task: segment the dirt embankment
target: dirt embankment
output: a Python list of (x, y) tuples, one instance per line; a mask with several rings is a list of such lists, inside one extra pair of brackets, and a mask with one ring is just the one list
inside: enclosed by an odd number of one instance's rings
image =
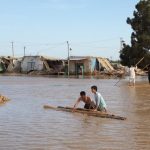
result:
[(6, 97), (1, 95), (0, 96), (0, 104), (2, 104), (10, 100)]

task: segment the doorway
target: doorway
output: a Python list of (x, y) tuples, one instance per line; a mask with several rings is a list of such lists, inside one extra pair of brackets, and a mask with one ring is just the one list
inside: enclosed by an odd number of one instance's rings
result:
[(84, 64), (82, 63), (76, 63), (75, 65), (76, 71), (75, 69), (76, 73), (76, 76), (80, 76), (80, 75), (84, 76)]
[(28, 73), (29, 71), (33, 71), (35, 67), (35, 62), (28, 62), (27, 65), (27, 69)]

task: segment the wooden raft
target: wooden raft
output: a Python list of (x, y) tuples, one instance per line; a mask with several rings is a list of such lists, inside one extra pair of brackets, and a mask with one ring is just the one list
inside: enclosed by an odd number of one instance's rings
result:
[(92, 116), (104, 118), (108, 118), (122, 120), (126, 120), (126, 118), (125, 117), (117, 116), (112, 114), (104, 113), (98, 111), (94, 111), (87, 109), (80, 108), (76, 108), (73, 112), (73, 108), (71, 107), (66, 107), (58, 106), (56, 107), (48, 105), (44, 105), (44, 108), (47, 109), (52, 109), (58, 111), (62, 111), (71, 112), (74, 113), (75, 112), (76, 113), (86, 114), (90, 116)]

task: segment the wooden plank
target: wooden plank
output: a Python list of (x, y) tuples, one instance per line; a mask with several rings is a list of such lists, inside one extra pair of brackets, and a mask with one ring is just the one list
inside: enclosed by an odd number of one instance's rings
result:
[[(86, 115), (92, 116), (104, 118), (108, 118), (122, 120), (126, 120), (126, 118), (124, 117), (118, 116), (111, 114), (105, 113), (98, 111), (93, 111), (88, 109), (78, 108), (74, 110), (75, 113), (88, 114)], [(72, 112), (73, 114), (73, 108), (71, 107), (64, 107), (60, 106), (56, 107), (48, 105), (44, 105), (44, 108), (47, 109), (52, 109), (57, 111), (61, 111)]]

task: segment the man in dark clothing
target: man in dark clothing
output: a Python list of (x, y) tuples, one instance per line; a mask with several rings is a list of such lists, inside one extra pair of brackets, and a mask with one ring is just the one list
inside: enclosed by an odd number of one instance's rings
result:
[(150, 66), (149, 64), (148, 71), (148, 75), (149, 85), (150, 83)]

